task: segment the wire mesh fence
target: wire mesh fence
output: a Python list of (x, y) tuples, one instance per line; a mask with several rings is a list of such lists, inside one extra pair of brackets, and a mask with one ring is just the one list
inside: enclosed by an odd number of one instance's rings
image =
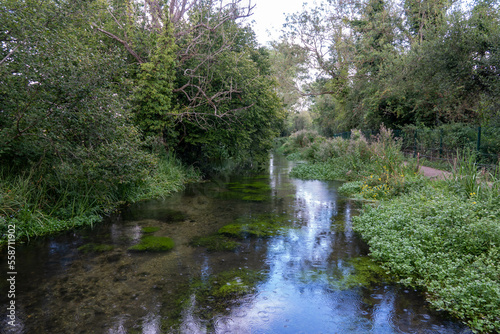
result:
[[(434, 129), (410, 127), (400, 130), (393, 130), (393, 136), (402, 142), (402, 150), (407, 154), (414, 157), (423, 157), (432, 161), (440, 160), (452, 163), (457, 156), (465, 151), (475, 152), (477, 155), (477, 164), (484, 167), (494, 167), (498, 166), (500, 157), (500, 128), (496, 127), (467, 127), (456, 125), (450, 125), (448, 126)], [(377, 137), (379, 130), (367, 130), (362, 132), (365, 137), (369, 140)], [(352, 132), (344, 132), (333, 135), (336, 137), (340, 137), (344, 139), (350, 139)]]

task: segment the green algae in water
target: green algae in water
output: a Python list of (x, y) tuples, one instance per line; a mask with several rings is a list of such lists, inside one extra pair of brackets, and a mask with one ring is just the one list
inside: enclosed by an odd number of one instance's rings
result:
[(82, 246), (78, 247), (78, 250), (84, 253), (101, 253), (110, 251), (114, 249), (114, 245), (98, 244), (93, 243), (89, 243)]
[(303, 272), (300, 278), (301, 281), (307, 284), (314, 282), (321, 282), (327, 284), (336, 290), (346, 290), (361, 287), (369, 287), (380, 284), (381, 282), (390, 283), (393, 281), (386, 273), (384, 269), (375, 262), (369, 257), (364, 256), (346, 260), (341, 267), (334, 267), (330, 270), (308, 270), (307, 272)]
[(269, 237), (277, 234), (282, 228), (283, 217), (270, 215), (261, 215), (256, 218), (250, 219), (249, 218), (237, 219), (234, 223), (226, 225), (219, 229), (218, 233), (225, 236), (240, 239), (251, 237)]
[(206, 282), (198, 281), (193, 286), (195, 292), (197, 303), (205, 306), (199, 310), (201, 318), (210, 319), (217, 314), (224, 313), (229, 306), (234, 304), (234, 301), (251, 293), (255, 292), (256, 287), (266, 276), (262, 273), (257, 271), (246, 269), (235, 269), (214, 275)]
[(278, 231), (280, 227), (270, 223), (264, 222), (257, 222), (259, 223), (245, 224), (229, 224), (219, 229), (218, 233), (227, 236), (235, 238), (242, 239), (249, 237), (268, 237), (274, 235)]
[[(239, 304), (241, 298), (256, 291), (256, 286), (262, 282), (267, 276), (260, 272), (248, 269), (235, 269), (211, 275), (208, 279), (197, 278), (188, 283), (182, 283), (173, 290), (179, 292), (175, 295), (164, 295), (164, 300), (162, 308), (162, 332), (177, 333), (182, 321), (183, 311), (189, 309), (193, 316), (198, 317), (204, 321), (208, 321), (207, 325), (211, 328), (211, 323), (217, 315), (221, 315), (228, 314), (228, 309)], [(213, 327), (207, 332), (212, 333), (214, 329)]]
[(348, 275), (341, 275), (338, 280), (330, 282), (338, 289), (350, 289), (356, 287), (367, 287), (378, 284), (381, 282), (390, 282), (391, 280), (382, 267), (375, 262), (369, 257), (356, 257), (348, 260), (348, 264), (352, 265), (353, 269)]
[(170, 238), (166, 237), (152, 236), (146, 236), (141, 238), (141, 242), (135, 245), (128, 248), (129, 251), (143, 252), (146, 251), (158, 252), (171, 250), (174, 246), (174, 241)]
[(250, 183), (242, 183), (236, 182), (226, 183), (228, 191), (220, 193), (218, 196), (224, 199), (238, 199), (246, 201), (259, 202), (267, 201), (271, 198), (270, 194), (271, 188), (266, 182), (258, 181)]
[(161, 229), (158, 227), (148, 226), (141, 228), (141, 232), (146, 233), (153, 233)]
[(258, 202), (262, 202), (270, 199), (270, 196), (259, 194), (256, 194), (252, 195), (246, 195), (241, 197), (242, 200), (247, 201)]
[(196, 247), (206, 247), (208, 251), (234, 251), (242, 244), (238, 242), (230, 239), (222, 235), (215, 234), (217, 235), (213, 235), (204, 237), (195, 237), (190, 243), (191, 246)]

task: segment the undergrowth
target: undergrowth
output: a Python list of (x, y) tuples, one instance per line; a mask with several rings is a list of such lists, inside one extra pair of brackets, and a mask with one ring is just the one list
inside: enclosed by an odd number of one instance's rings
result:
[(471, 150), (460, 153), (451, 170), (453, 174), (444, 181), (431, 181), (415, 171), (423, 161), (410, 160), (405, 163), (398, 141), (392, 138), (390, 131), (382, 128), (379, 136), (368, 141), (359, 131), (353, 131), (349, 140), (339, 138), (329, 139), (307, 138), (309, 144), (305, 146), (293, 145), (297, 138), (290, 139), (295, 150), (287, 152), (308, 162), (296, 166), (292, 171), (291, 176), (308, 179), (341, 180), (347, 181), (338, 191), (343, 195), (367, 200), (361, 215), (353, 218), (353, 228), (369, 243), (371, 256), (383, 266), (388, 273), (397, 277), (402, 284), (423, 290), (429, 303), (436, 309), (445, 311), (465, 323), (476, 333), (500, 333), (500, 219), (500, 165), (493, 172), (478, 168), (476, 155)]

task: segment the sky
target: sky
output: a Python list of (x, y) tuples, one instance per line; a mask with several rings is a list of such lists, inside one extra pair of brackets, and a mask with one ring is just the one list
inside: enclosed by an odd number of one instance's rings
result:
[[(253, 29), (257, 36), (258, 42), (263, 45), (267, 45), (268, 42), (279, 39), (282, 26), (285, 22), (286, 15), (300, 11), (303, 3), (308, 0), (251, 0), (252, 5), (256, 5), (253, 11), (254, 14), (250, 17), (249, 21), (255, 21), (253, 24)], [(242, 4), (246, 2), (243, 0)]]

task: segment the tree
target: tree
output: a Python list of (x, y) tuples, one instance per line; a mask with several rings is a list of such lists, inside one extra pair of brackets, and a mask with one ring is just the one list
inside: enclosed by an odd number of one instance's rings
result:
[(401, 6), (395, 2), (379, 0), (360, 1), (331, 1), (318, 7), (290, 16), (287, 34), (288, 42), (307, 53), (312, 62), (304, 62), (316, 73), (303, 93), (313, 96), (326, 95), (330, 98), (314, 98), (313, 114), (318, 124), (330, 124), (332, 131), (344, 131), (354, 127), (377, 128), (380, 123), (397, 128), (409, 124), (420, 124), (431, 126), (452, 122), (484, 122), (497, 114), (493, 111), (497, 105), (498, 70), (494, 63), (498, 58), (498, 4), (493, 1), (478, 1), (468, 9), (461, 5), (439, 0), (404, 1)]
[[(171, 91), (185, 96), (186, 100), (182, 107), (171, 111), (168, 115), (175, 119), (181, 119), (189, 115), (205, 123), (205, 118), (214, 116), (219, 118), (232, 117), (232, 111), (228, 110), (222, 114), (218, 108), (218, 104), (238, 92), (231, 86), (225, 86), (223, 90), (210, 94), (206, 91), (211, 84), (211, 78), (202, 67), (209, 65), (214, 57), (232, 46), (234, 35), (224, 33), (225, 24), (251, 15), (252, 6), (241, 6), (242, 0), (234, 0), (228, 3), (222, 1), (208, 0), (177, 0), (166, 2), (155, 0), (149, 0), (142, 4), (137, 3), (126, 0), (120, 1), (116, 0), (113, 4), (107, 3), (101, 10), (100, 19), (93, 23), (93, 27), (98, 31), (123, 46), (138, 64), (149, 63), (154, 55), (159, 56), (156, 48), (158, 36), (165, 34), (165, 29), (172, 29), (175, 38), (174, 42), (178, 47), (176, 51), (176, 65), (179, 69), (176, 76), (182, 80), (177, 80)], [(203, 105), (208, 105), (213, 108), (209, 113), (200, 113), (194, 110)], [(147, 66), (156, 66), (159, 60)]]
[[(175, 93), (176, 109), (179, 110), (175, 125), (169, 132), (168, 146), (174, 148), (178, 154), (191, 163), (201, 162), (201, 166), (207, 167), (227, 159), (240, 163), (262, 162), (267, 159), (267, 153), (272, 145), (272, 138), (278, 135), (283, 121), (282, 107), (273, 87), (277, 87), (270, 74), (269, 52), (265, 49), (257, 47), (254, 33), (247, 27), (242, 27), (233, 21), (226, 21), (222, 28), (224, 32), (223, 36), (219, 36), (217, 31), (207, 37), (208, 44), (199, 44), (197, 54), (204, 55), (218, 49), (209, 62), (205, 61), (205, 56), (193, 57), (184, 63), (184, 67), (178, 73), (176, 86), (183, 86), (192, 82), (193, 78), (184, 76), (185, 68), (195, 68), (199, 75), (204, 94), (214, 98), (191, 101), (192, 94)], [(217, 15), (208, 11), (205, 15)]]
[(138, 131), (129, 121), (128, 101), (121, 93), (123, 80), (119, 75), (125, 72), (127, 67), (122, 50), (105, 44), (89, 29), (88, 18), (92, 16), (95, 3), (80, 1), (13, 1), (4, 2), (7, 20), (3, 20), (2, 51), (0, 70), (0, 152), (2, 168), (15, 167), (16, 172), (32, 169), (44, 176), (44, 180), (55, 197), (61, 192), (70, 188), (93, 189), (96, 197), (102, 199), (103, 193), (118, 193), (140, 181), (154, 165), (154, 157), (142, 151)]
[(448, 0), (404, 0), (405, 17), (406, 16), (410, 34), (415, 38), (417, 43), (421, 43), (426, 37), (427, 33), (432, 31), (440, 26), (444, 21), (447, 10), (455, 0), (450, 1)]

